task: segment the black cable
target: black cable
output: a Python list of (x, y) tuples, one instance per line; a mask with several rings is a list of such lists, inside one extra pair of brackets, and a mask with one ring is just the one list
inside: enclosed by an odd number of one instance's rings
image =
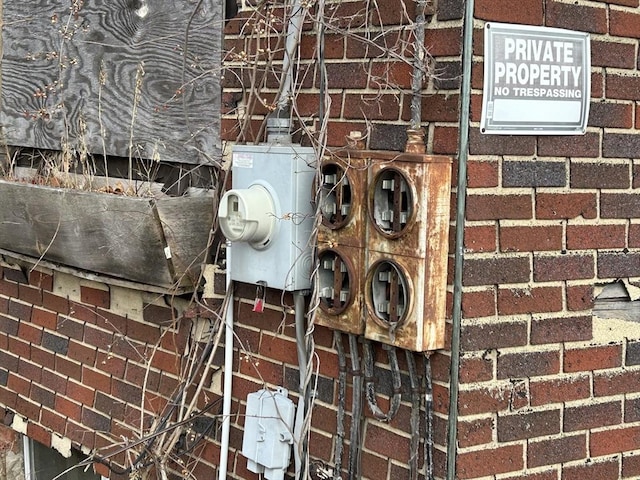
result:
[(433, 443), (433, 390), (431, 366), (429, 356), (425, 355), (424, 359), (425, 379), (425, 404), (426, 432), (424, 446), (424, 458), (425, 480), (434, 480)]
[(360, 477), (360, 462), (362, 445), (361, 438), (362, 406), (362, 400), (361, 396), (362, 388), (362, 375), (359, 356), (357, 336), (349, 333), (350, 355), (351, 359), (353, 380), (352, 381), (353, 386), (352, 405), (352, 415), (350, 439), (350, 447), (348, 477), (349, 480), (358, 480)]
[(341, 331), (340, 333), (337, 329), (334, 333), (334, 341), (338, 357), (339, 372), (338, 393), (337, 425), (336, 430), (336, 441), (334, 453), (334, 479), (341, 479), (343, 450), (343, 446), (345, 435), (344, 423), (345, 415), (346, 393), (346, 359)]
[(420, 439), (420, 402), (421, 404), (420, 391), (421, 381), (417, 373), (416, 364), (413, 352), (405, 349), (411, 387), (411, 414), (410, 418), (411, 434), (411, 443), (409, 464), (410, 470), (410, 480), (418, 480), (418, 454)]
[(401, 399), (401, 379), (397, 356), (395, 347), (384, 345), (382, 347), (386, 350), (391, 370), (393, 386), (393, 392), (388, 413), (384, 413), (377, 403), (374, 370), (374, 363), (373, 346), (369, 340), (364, 340), (364, 369), (366, 385), (365, 390), (368, 405), (371, 411), (376, 418), (384, 422), (390, 422), (395, 416), (399, 410)]

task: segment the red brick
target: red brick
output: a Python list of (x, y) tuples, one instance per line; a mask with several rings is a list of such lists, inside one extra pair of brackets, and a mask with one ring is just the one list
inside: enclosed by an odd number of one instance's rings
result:
[(473, 350), (498, 349), (526, 345), (527, 341), (527, 333), (528, 327), (526, 322), (503, 322), (499, 323), (479, 324), (468, 324), (463, 327), (461, 344), (464, 351)]
[(60, 313), (65, 314), (69, 314), (69, 300), (65, 297), (61, 297), (45, 291), (43, 294), (43, 306), (48, 309)]
[(47, 409), (41, 409), (41, 418), (40, 420), (43, 426), (50, 429), (55, 432), (61, 435), (64, 433), (66, 421), (65, 417), (61, 415), (54, 411)]
[(586, 376), (575, 376), (559, 378), (539, 380), (531, 380), (529, 385), (531, 402), (532, 406), (539, 406), (585, 399), (590, 397), (590, 378)]
[(496, 297), (494, 289), (480, 291), (466, 292), (463, 293), (462, 302), (462, 310), (464, 318), (474, 318), (492, 316), (496, 314)]
[(59, 373), (68, 377), (70, 377), (79, 381), (82, 376), (82, 368), (80, 364), (69, 360), (60, 356), (55, 356), (55, 370)]
[(594, 277), (595, 273), (595, 259), (593, 255), (570, 254), (560, 255), (535, 255), (534, 260), (534, 281), (538, 282), (551, 281), (558, 281), (584, 279), (589, 279)]
[(628, 371), (608, 372), (602, 372), (594, 375), (593, 383), (595, 396), (607, 396), (631, 392), (636, 392), (640, 391), (640, 370), (626, 370)]
[(502, 415), (498, 415), (497, 436), (499, 442), (508, 442), (535, 438), (560, 433), (560, 409), (523, 412), (518, 414)]
[(109, 392), (111, 388), (111, 379), (110, 375), (83, 366), (82, 371), (82, 381), (83, 385), (90, 387), (94, 390), (105, 392)]
[(629, 227), (628, 239), (628, 243), (630, 248), (640, 248), (640, 224), (631, 224)]
[(487, 448), (471, 452), (459, 453), (456, 460), (456, 471), (459, 479), (468, 479), (518, 471), (524, 469), (523, 452), (523, 446), (520, 444), (491, 448)]
[(475, 17), (479, 19), (490, 21), (527, 24), (532, 25), (543, 25), (543, 6), (539, 1), (531, 0), (520, 1), (516, 0), (503, 0), (498, 3), (490, 0), (481, 0), (475, 2)]
[(30, 345), (26, 342), (25, 342), (20, 339), (14, 337), (10, 337), (8, 341), (9, 351), (14, 354), (20, 357), (26, 358), (30, 358)]
[(81, 286), (80, 289), (81, 301), (84, 303), (107, 309), (111, 308), (110, 307), (110, 290), (108, 289), (106, 290), (94, 288), (86, 286)]
[(286, 364), (297, 364), (297, 356), (295, 342), (293, 339), (280, 336), (275, 336), (271, 335), (267, 332), (263, 332), (259, 348), (260, 354), (268, 357), (269, 359), (282, 362)]
[(532, 219), (532, 205), (531, 196), (525, 195), (476, 195), (470, 194), (467, 200), (467, 220), (473, 221), (478, 220), (496, 220), (519, 219)]
[(492, 161), (472, 161), (474, 160), (468, 162), (467, 169), (468, 188), (479, 188), (498, 187), (498, 162)]
[[(93, 405), (95, 395), (95, 391), (87, 386), (75, 382), (70, 380), (67, 385), (66, 395), (71, 399), (85, 405)], [(64, 412), (61, 407), (58, 407), (58, 402), (62, 400), (62, 397), (58, 396), (56, 402), (56, 410), (67, 416), (73, 416), (69, 413), (77, 414), (78, 418), (79, 418), (81, 412), (79, 406), (71, 412)]]
[(569, 432), (579, 430), (588, 430), (606, 426), (615, 425), (622, 423), (622, 405), (620, 401), (615, 402), (595, 403), (573, 407), (565, 407), (564, 411), (563, 430)]
[(96, 306), (86, 305), (78, 302), (70, 301), (70, 314), (74, 320), (96, 324), (97, 320)]
[(482, 225), (480, 226), (473, 226), (465, 228), (464, 237), (464, 247), (470, 252), (492, 252), (496, 250), (496, 225)]
[(31, 313), (32, 309), (31, 305), (26, 304), (22, 302), (14, 301), (16, 300), (10, 299), (8, 307), (8, 314), (13, 317), (17, 318), (18, 320), (25, 321), (29, 321), (31, 317)]
[(634, 426), (625, 428), (613, 429), (609, 429), (602, 431), (591, 432), (590, 445), (590, 454), (595, 457), (613, 454), (621, 452), (632, 451), (640, 449), (640, 426)]
[(26, 379), (12, 372), (9, 372), (7, 383), (7, 388), (25, 397), (29, 397), (30, 387), (30, 382)]
[(153, 355), (151, 359), (151, 366), (160, 370), (171, 374), (178, 375), (180, 371), (181, 357), (175, 354), (165, 352), (161, 350), (156, 350)]
[(436, 25), (433, 25), (433, 28), (426, 29), (425, 36), (425, 44), (430, 54), (435, 57), (442, 56), (458, 56), (461, 52), (461, 45), (462, 33), (460, 27), (440, 28)]
[[(457, 122), (459, 114), (458, 113), (459, 99), (457, 95), (449, 94), (433, 94), (422, 97), (422, 115), (423, 121), (436, 122), (436, 121), (445, 122)], [(403, 116), (404, 119), (411, 119), (411, 114), (409, 108), (409, 102), (405, 102), (405, 108)]]
[(128, 335), (127, 327), (128, 325), (128, 318), (118, 315), (106, 310), (98, 308), (97, 311), (96, 325), (99, 327), (109, 331), (115, 332), (122, 335)]
[[(607, 75), (606, 92), (607, 99), (633, 100), (636, 101), (640, 100), (640, 93), (637, 88), (640, 88), (640, 77), (625, 76), (609, 74)], [(640, 18), (640, 14), (636, 16)]]
[(567, 236), (567, 248), (571, 250), (594, 249), (625, 248), (626, 239), (626, 230), (625, 225), (568, 225), (566, 234)]
[(587, 219), (594, 219), (597, 215), (597, 199), (595, 193), (552, 193), (536, 193), (536, 218), (541, 219), (573, 219), (581, 216)]
[(40, 344), (42, 337), (42, 329), (35, 326), (29, 323), (21, 322), (18, 329), (18, 336), (23, 339), (33, 344)]
[(602, 34), (607, 33), (607, 9), (605, 6), (599, 7), (589, 6), (578, 4), (569, 4), (557, 2), (546, 2), (545, 7), (546, 26), (556, 27)]
[(18, 298), (18, 285), (15, 283), (9, 282), (3, 279), (0, 279), (0, 295), (4, 295), (9, 297)]
[(43, 272), (36, 270), (31, 270), (29, 273), (29, 284), (38, 288), (49, 291), (53, 290), (53, 275), (48, 273)]
[(410, 457), (409, 444), (409, 438), (398, 435), (398, 433), (383, 426), (373, 424), (369, 424), (366, 437), (364, 441), (364, 447), (368, 450), (403, 463), (407, 463)]
[(622, 459), (622, 474), (623, 478), (627, 478), (631, 477), (636, 478), (640, 475), (640, 455), (634, 455), (624, 455)]
[(485, 381), (490, 381), (493, 377), (493, 371), (494, 363), (492, 359), (488, 357), (487, 358), (481, 357), (462, 357), (460, 360), (460, 379), (461, 383), (473, 383)]
[(541, 344), (558, 343), (580, 341), (588, 340), (592, 338), (592, 320), (591, 316), (581, 316), (579, 317), (567, 317), (540, 319), (534, 319), (531, 323), (531, 344)]
[(46, 387), (55, 392), (59, 395), (64, 395), (66, 392), (67, 379), (66, 378), (51, 371), (47, 369), (42, 369), (41, 382), (42, 386)]
[(493, 418), (482, 418), (478, 419), (458, 422), (458, 435), (457, 435), (459, 447), (462, 448), (478, 445), (492, 443), (494, 423)]
[(93, 366), (95, 364), (96, 356), (96, 348), (88, 345), (77, 342), (73, 340), (70, 340), (69, 345), (69, 349), (67, 355), (70, 359), (75, 360), (85, 365)]
[(33, 305), (42, 305), (42, 290), (37, 288), (32, 287), (25, 284), (19, 284), (19, 298), (23, 301)]
[(126, 323), (126, 331), (128, 337), (150, 344), (156, 344), (160, 339), (161, 331), (159, 325), (151, 325), (132, 319), (128, 319)]
[(529, 258), (524, 256), (514, 257), (494, 256), (489, 258), (466, 259), (464, 264), (463, 279), (464, 286), (489, 286), (529, 282), (531, 270)]
[(619, 367), (622, 363), (622, 345), (607, 345), (603, 346), (575, 349), (566, 349), (564, 353), (564, 372), (574, 372), (589, 371)]
[(40, 405), (25, 398), (19, 396), (16, 401), (16, 412), (29, 419), (34, 419), (38, 420), (41, 407)]
[(31, 385), (30, 398), (34, 401), (42, 406), (52, 408), (54, 407), (55, 397), (55, 393), (52, 391), (44, 388), (39, 385), (33, 383)]
[(571, 285), (566, 287), (566, 298), (568, 311), (577, 311), (592, 310), (594, 301), (593, 294), (593, 285)]
[(535, 156), (536, 145), (537, 141), (535, 136), (523, 136), (515, 135), (511, 136), (499, 135), (485, 135), (481, 133), (479, 129), (471, 129), (469, 137), (470, 153), (473, 155), (501, 155), (526, 156), (531, 157)]
[(537, 352), (511, 353), (503, 354), (498, 357), (498, 362), (497, 375), (499, 379), (518, 378), (523, 378), (555, 374), (559, 372), (560, 367), (559, 352), (555, 351), (543, 351)]
[(538, 136), (538, 156), (561, 157), (598, 157), (600, 150), (600, 134), (593, 132), (587, 132), (586, 134), (578, 136)]
[(413, 68), (411, 64), (401, 61), (390, 61), (387, 59), (380, 61), (373, 61), (371, 68), (371, 73), (369, 81), (369, 85), (371, 89), (398, 88), (411, 88)]
[(615, 479), (619, 478), (619, 460), (615, 458), (600, 462), (588, 461), (584, 465), (570, 466), (563, 466), (562, 473), (562, 480), (582, 480), (589, 479), (593, 480), (602, 479)]
[(398, 120), (400, 116), (400, 106), (395, 95), (384, 95), (379, 97), (375, 95), (368, 96), (364, 95), (352, 94), (346, 96), (344, 102), (344, 119), (359, 119), (366, 118), (370, 120)]
[(105, 353), (98, 350), (96, 358), (96, 368), (111, 375), (121, 378), (124, 376), (126, 363), (125, 359), (119, 357), (114, 355)]
[(51, 433), (41, 426), (36, 424), (30, 421), (27, 425), (27, 436), (31, 439), (47, 447), (51, 447)]
[(28, 379), (32, 382), (40, 383), (42, 375), (42, 366), (30, 362), (26, 360), (21, 358), (19, 360), (17, 373), (24, 378)]
[(53, 312), (36, 307), (33, 307), (31, 314), (31, 321), (36, 324), (51, 330), (55, 330), (57, 325), (57, 314)]
[(490, 412), (494, 412), (504, 410), (508, 407), (512, 389), (506, 386), (493, 386), (489, 387), (478, 388), (471, 390), (460, 390), (458, 406), (460, 415), (473, 415)]
[(51, 352), (47, 350), (38, 347), (34, 345), (31, 345), (31, 359), (35, 364), (41, 365), (48, 366), (52, 368), (55, 363), (55, 355)]
[[(633, 128), (633, 106), (628, 104), (599, 102), (595, 102), (591, 104), (589, 116), (589, 125), (592, 126), (614, 128)], [(629, 60), (629, 57), (617, 57), (610, 54), (610, 51), (608, 57), (612, 60), (625, 58)], [(633, 63), (633, 57), (631, 57), (631, 63)], [(610, 45), (608, 42), (604, 44)], [(623, 44), (630, 46), (630, 44)]]
[(557, 312), (563, 310), (563, 293), (561, 287), (536, 287), (527, 289), (500, 289), (498, 292), (498, 310), (499, 314), (508, 315), (517, 314), (534, 313)]
[[(623, 37), (640, 38), (640, 32), (637, 27), (640, 22), (640, 14), (620, 10), (610, 9), (610, 34), (616, 36)], [(636, 6), (639, 4), (634, 0)]]
[(559, 225), (557, 226), (512, 227), (501, 227), (499, 232), (500, 246), (500, 250), (504, 252), (510, 252), (514, 251), (519, 252), (544, 251), (551, 250), (556, 251), (562, 249), (563, 233), (563, 227)]
[(103, 330), (95, 328), (90, 325), (85, 325), (84, 332), (84, 342), (90, 345), (97, 346), (102, 348), (106, 348), (112, 344), (113, 340), (113, 335), (112, 330)]
[[(527, 473), (525, 478), (528, 480), (558, 480), (558, 473), (555, 468), (551, 470), (547, 470), (542, 472), (532, 473)], [(517, 476), (512, 476), (500, 479), (503, 480), (519, 480), (523, 478), (522, 474)]]
[(456, 154), (458, 146), (457, 147), (458, 129), (454, 127), (442, 126), (436, 126), (434, 131), (433, 142), (433, 154), (447, 154), (451, 155)]
[(533, 468), (545, 465), (550, 465), (559, 464), (576, 460), (586, 457), (586, 435), (580, 435), (570, 436), (566, 435), (560, 438), (533, 442), (529, 442), (527, 450), (527, 467)]

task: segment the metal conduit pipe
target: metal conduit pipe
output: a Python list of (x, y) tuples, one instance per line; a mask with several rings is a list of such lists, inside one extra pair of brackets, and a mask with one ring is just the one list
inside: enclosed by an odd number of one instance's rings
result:
[(455, 480), (456, 474), (457, 433), (461, 328), (462, 312), (462, 282), (464, 251), (464, 235), (467, 183), (467, 167), (469, 139), (471, 88), (471, 72), (473, 56), (473, 38), (474, 0), (466, 0), (464, 13), (462, 65), (462, 74), (458, 155), (458, 171), (454, 268), (454, 280), (452, 325), (449, 414), (447, 440), (447, 480)]

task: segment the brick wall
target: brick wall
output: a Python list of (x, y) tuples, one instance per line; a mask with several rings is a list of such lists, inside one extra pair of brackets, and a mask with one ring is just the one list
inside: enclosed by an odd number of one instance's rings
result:
[[(459, 436), (457, 470), (459, 478), (479, 478), (503, 473), (505, 478), (567, 479), (572, 478), (637, 478), (639, 471), (636, 409), (640, 372), (635, 352), (640, 330), (633, 324), (594, 319), (591, 312), (599, 285), (619, 279), (640, 280), (640, 266), (634, 234), (637, 219), (637, 129), (638, 33), (636, 24), (638, 1), (585, 2), (535, 1), (502, 2), (476, 0), (477, 40), (484, 21), (512, 22), (580, 30), (592, 33), (592, 100), (588, 131), (583, 137), (524, 137), (480, 136), (477, 123), (472, 123), (466, 213), (461, 378)], [(472, 122), (479, 122), (483, 64), (474, 62)], [(476, 40), (475, 52), (481, 56), (481, 42)]]
[[(632, 478), (640, 475), (640, 414), (640, 329), (629, 323), (599, 320), (591, 315), (598, 285), (618, 279), (640, 280), (639, 167), (633, 159), (638, 149), (638, 0), (567, 2), (546, 0), (476, 0), (467, 208), (465, 221), (457, 467), (458, 478)], [(28, 420), (25, 433), (46, 445), (63, 436), (76, 448), (94, 449), (138, 436), (141, 422), (147, 430), (177, 388), (186, 347), (198, 348), (190, 334), (192, 324), (212, 315), (184, 298), (89, 281), (47, 269), (26, 270), (4, 263), (0, 280), (0, 405)], [(570, 28), (592, 32), (592, 103), (588, 132), (578, 137), (482, 136), (479, 131), (482, 79), (482, 27), (484, 20)], [(341, 147), (350, 131), (363, 131), (369, 148), (403, 150), (410, 113), (410, 69), (394, 55), (410, 53), (410, 32), (396, 0), (372, 2), (326, 2), (332, 19), (325, 38), (326, 94), (330, 99), (327, 144)], [(252, 479), (241, 449), (246, 395), (264, 386), (285, 386), (296, 400), (298, 371), (290, 296), (269, 290), (263, 314), (251, 310), (256, 287), (239, 284), (235, 297), (237, 349), (234, 367), (230, 470), (234, 478)], [(259, 67), (252, 78), (250, 55), (281, 57), (269, 42), (259, 18), (279, 31), (277, 7), (259, 17), (249, 8), (227, 24), (223, 131), (227, 141), (259, 139), (263, 120), (275, 97), (277, 81)], [(429, 13), (426, 37), (435, 76), (426, 83), (422, 103), (428, 153), (456, 155), (458, 143), (463, 0), (438, 0)], [(405, 359), (401, 356), (403, 402), (396, 418), (386, 425), (364, 408), (362, 448), (362, 479), (409, 478), (410, 440), (410, 390)], [(332, 465), (336, 436), (339, 365), (331, 331), (317, 325), (313, 334), (318, 371), (317, 391), (310, 436), (310, 456), (320, 465)], [(317, 131), (320, 87), (314, 25), (307, 21), (303, 35), (296, 106), (300, 126)], [(435, 478), (445, 477), (450, 358), (449, 347), (430, 356), (434, 383)], [(219, 458), (217, 423), (194, 454), (201, 462), (187, 464), (197, 478), (212, 478)], [(218, 412), (221, 355), (219, 351), (198, 408), (214, 405), (204, 418), (213, 419)], [(376, 347), (376, 370), (382, 407), (388, 407), (392, 388), (385, 353)], [(354, 372), (347, 371), (347, 438)], [(104, 465), (95, 465), (100, 474), (110, 474)], [(405, 2), (410, 17), (414, 2)], [(376, 2), (380, 11), (365, 10)]]

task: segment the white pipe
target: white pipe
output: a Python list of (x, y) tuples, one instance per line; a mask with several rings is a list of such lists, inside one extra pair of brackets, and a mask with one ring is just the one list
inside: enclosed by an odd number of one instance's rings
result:
[(303, 291), (293, 291), (296, 339), (299, 369), (299, 398), (294, 427), (294, 457), (295, 463), (296, 479), (302, 480), (305, 470), (304, 466), (306, 445), (306, 441), (304, 437), (304, 426), (306, 414), (306, 404), (307, 376), (308, 362), (306, 344), (306, 331), (304, 310), (305, 302)]
[(226, 480), (227, 476), (227, 471), (230, 429), (230, 422), (232, 399), (233, 358), (234, 338), (233, 327), (234, 329), (233, 308), (233, 292), (231, 288), (232, 281), (231, 276), (231, 257), (232, 253), (231, 242), (226, 241), (226, 289), (227, 295), (231, 295), (227, 300), (227, 305), (224, 317), (225, 321), (225, 357), (224, 370), (223, 393), (223, 419), (221, 437), (221, 445), (220, 460), (218, 468), (218, 480)]

